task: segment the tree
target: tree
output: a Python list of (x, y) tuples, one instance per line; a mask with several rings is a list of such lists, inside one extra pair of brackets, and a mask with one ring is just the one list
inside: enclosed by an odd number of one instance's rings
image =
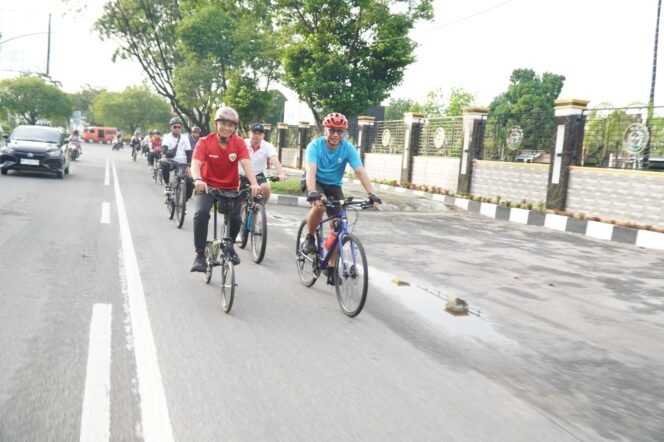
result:
[(265, 122), (271, 124), (276, 130), (276, 124), (284, 121), (285, 103), (287, 100), (284, 94), (277, 90), (272, 90), (268, 92), (270, 92), (272, 96), (272, 111), (269, 117), (266, 118)]
[(93, 112), (99, 123), (108, 126), (118, 127), (126, 133), (131, 133), (138, 128), (148, 129), (155, 127), (163, 127), (167, 125), (169, 120), (172, 115), (169, 104), (162, 98), (152, 92), (145, 86), (139, 87), (130, 87), (119, 93), (113, 92), (101, 92), (93, 101), (92, 106)]
[(402, 81), (405, 68), (414, 61), (414, 41), (407, 36), (417, 21), (431, 19), (433, 15), (432, 0), (333, 0), (324, 2), (319, 0), (276, 0), (275, 5), (284, 34), (289, 37), (282, 61), (286, 84), (298, 93), (302, 100), (307, 103), (319, 124), (325, 112), (338, 111), (353, 116), (387, 98), (390, 90)]
[(86, 85), (77, 92), (70, 95), (73, 103), (74, 110), (80, 110), (82, 115), (83, 120), (91, 124), (95, 124), (96, 123), (92, 109), (92, 104), (94, 100), (100, 93), (104, 92), (104, 89), (99, 89), (89, 85)]
[[(240, 4), (210, 0), (110, 0), (104, 7), (104, 14), (95, 24), (97, 30), (103, 38), (113, 38), (121, 43), (114, 56), (138, 60), (158, 94), (167, 99), (176, 113), (184, 120), (207, 130), (213, 113), (224, 101), (233, 101), (251, 106), (263, 102), (264, 96), (251, 103), (241, 97), (253, 86), (260, 96), (278, 72), (278, 52), (274, 44), (270, 12), (267, 2), (249, 0)], [(237, 82), (231, 95), (226, 94), (233, 81)]]
[(16, 78), (0, 81), (0, 106), (4, 109), (23, 118), (29, 124), (36, 124), (38, 120), (45, 119), (56, 121), (64, 126), (68, 126), (68, 120), (72, 113), (73, 109), (71, 98), (57, 87), (47, 83), (43, 79), (29, 76), (25, 76)]
[(471, 93), (466, 91), (462, 88), (451, 88), (450, 98), (445, 109), (444, 114), (447, 116), (461, 116), (463, 113), (463, 108), (471, 105), (475, 100), (475, 96)]
[(510, 152), (503, 149), (508, 131), (513, 127), (517, 126), (522, 130), (523, 136), (522, 147), (527, 149), (540, 150), (547, 150), (551, 148), (551, 144), (555, 122), (554, 117), (554, 102), (558, 97), (561, 91), (565, 80), (564, 76), (545, 72), (540, 78), (532, 69), (515, 69), (512, 73), (507, 91), (496, 97), (490, 105), (489, 123), (495, 127), (494, 136), (495, 143), (490, 147), (495, 150), (490, 157), (497, 158), (497, 151), (506, 152), (500, 154), (501, 160), (510, 155), (514, 158), (518, 153), (518, 149)]
[(406, 99), (401, 98), (397, 99), (390, 99), (387, 106), (385, 110), (385, 120), (401, 120), (406, 112), (412, 112), (414, 107), (417, 103), (411, 99)]
[(441, 88), (437, 88), (428, 92), (426, 96), (425, 101), (423, 105), (423, 112), (430, 118), (435, 117), (439, 117), (443, 116), (445, 112), (445, 108), (444, 95)]

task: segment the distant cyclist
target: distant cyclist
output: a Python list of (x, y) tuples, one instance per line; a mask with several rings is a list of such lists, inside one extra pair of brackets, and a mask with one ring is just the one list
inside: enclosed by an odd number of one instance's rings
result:
[(159, 160), (161, 157), (161, 152), (162, 144), (161, 133), (159, 129), (155, 129), (151, 132), (151, 136), (148, 142), (149, 151), (148, 156), (148, 163), (150, 167), (154, 167), (155, 160)]
[[(253, 171), (256, 175), (257, 182), (261, 185), (264, 202), (267, 203), (271, 194), (271, 187), (269, 181), (266, 180), (265, 171), (269, 163), (274, 165), (277, 171), (279, 179), (283, 181), (287, 178), (279, 161), (277, 151), (272, 144), (264, 140), (265, 130), (263, 124), (257, 123), (252, 126), (250, 138), (245, 139), (245, 143), (249, 152)], [(241, 179), (240, 184), (240, 188), (249, 187), (249, 182), (244, 174), (244, 170), (240, 169), (240, 173)]]
[[(382, 203), (381, 199), (373, 193), (373, 187), (369, 177), (362, 163), (358, 152), (354, 145), (347, 141), (344, 137), (348, 124), (347, 118), (342, 114), (335, 112), (327, 115), (323, 118), (324, 135), (311, 141), (307, 147), (305, 156), (306, 160), (306, 179), (308, 194), (307, 200), (312, 204), (307, 220), (307, 234), (305, 242), (305, 251), (309, 253), (318, 253), (314, 235), (317, 227), (321, 222), (326, 211), (329, 217), (340, 212), (340, 207), (325, 208), (320, 201), (329, 198), (336, 200), (344, 200), (342, 189), (343, 175), (348, 163), (368, 193), (368, 197), (375, 207)], [(334, 284), (334, 267), (336, 259), (332, 257), (327, 275), (329, 283)]]
[(136, 130), (133, 135), (130, 141), (130, 146), (132, 147), (132, 151), (131, 153), (133, 159), (133, 157), (135, 152), (138, 151), (140, 152), (142, 139), (141, 140), (141, 135), (139, 130)]
[(191, 129), (191, 133), (188, 136), (191, 148), (194, 150), (197, 143), (200, 138), (201, 133), (201, 129), (197, 126), (193, 126)]
[[(235, 132), (240, 118), (234, 108), (224, 106), (217, 110), (215, 117), (215, 131), (199, 140), (193, 155), (192, 166), (191, 170), (197, 193), (195, 200), (196, 211), (194, 217), (194, 241), (196, 256), (191, 272), (202, 272), (206, 271), (205, 251), (210, 213), (215, 200), (213, 196), (207, 193), (209, 185), (222, 190), (237, 190), (239, 183), (238, 163), (241, 164), (250, 182), (252, 197), (260, 193), (260, 188), (255, 178), (245, 143)], [(229, 237), (236, 238), (241, 226), (240, 208), (237, 204), (231, 216)], [(232, 245), (230, 252), (231, 261), (236, 265), (240, 263), (240, 259)]]
[[(161, 160), (162, 174), (165, 187), (164, 193), (167, 194), (171, 192), (169, 179), (170, 177), (170, 171), (179, 166), (184, 168), (185, 177), (190, 178), (190, 167), (192, 155), (192, 149), (190, 145), (188, 136), (182, 136), (183, 121), (178, 117), (173, 117), (169, 122), (169, 126), (171, 130), (164, 138), (162, 144), (162, 155)], [(193, 184), (187, 179), (186, 192), (188, 200), (193, 192)]]

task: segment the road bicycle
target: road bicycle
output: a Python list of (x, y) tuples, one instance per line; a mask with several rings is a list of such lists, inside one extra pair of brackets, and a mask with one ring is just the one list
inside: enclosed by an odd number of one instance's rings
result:
[(172, 169), (174, 173), (171, 175), (170, 184), (171, 191), (167, 193), (165, 202), (170, 219), (176, 218), (176, 223), (178, 228), (181, 228), (184, 222), (186, 211), (186, 204), (187, 194), (186, 190), (187, 184), (187, 178), (184, 173), (187, 166), (186, 164), (174, 164)]
[[(320, 200), (326, 208), (340, 207), (340, 212), (336, 215), (323, 219), (317, 227), (314, 235), (317, 253), (306, 253), (304, 248), (307, 231), (307, 220), (302, 221), (298, 231), (296, 245), (296, 264), (299, 277), (305, 286), (312, 287), (322, 272), (329, 272), (334, 271), (333, 278), (337, 299), (344, 314), (353, 318), (361, 312), (366, 301), (368, 286), (368, 266), (364, 249), (358, 237), (348, 228), (355, 225), (359, 215), (358, 211), (353, 223), (349, 224), (347, 213), (347, 209), (352, 208), (367, 209), (372, 207), (372, 203), (367, 200), (357, 201), (350, 198), (341, 201), (329, 200)], [(324, 232), (324, 225), (334, 219), (336, 237), (327, 244), (327, 251), (323, 244)], [(332, 267), (329, 263), (335, 251), (338, 251), (336, 258), (336, 265)]]
[[(230, 251), (233, 245), (234, 239), (230, 237), (230, 216), (234, 209), (246, 196), (250, 191), (247, 189), (239, 191), (235, 190), (223, 190), (208, 186), (208, 193), (212, 195), (215, 199), (213, 207), (213, 224), (214, 232), (213, 239), (206, 242), (205, 254), (206, 264), (206, 270), (204, 276), (204, 280), (207, 285), (210, 282), (214, 267), (221, 266), (221, 284), (222, 308), (226, 314), (230, 311), (233, 305), (235, 290), (235, 274), (234, 265), (231, 260)], [(217, 212), (223, 213), (225, 219), (221, 239), (217, 239)]]
[[(264, 258), (266, 249), (268, 228), (264, 199), (261, 193), (255, 197), (248, 197), (246, 201), (243, 201), (243, 206), (241, 212), (242, 223), (241, 226), (239, 247), (243, 249), (245, 248), (250, 238), (251, 242), (252, 261), (257, 264), (261, 263)], [(258, 180), (259, 185), (268, 180), (273, 181), (278, 181), (279, 177), (274, 176), (270, 177), (262, 177)]]
[(153, 178), (154, 182), (160, 185), (163, 185), (163, 178), (160, 165), (160, 161), (158, 160), (161, 158), (156, 157), (154, 160), (152, 167), (153, 174)]

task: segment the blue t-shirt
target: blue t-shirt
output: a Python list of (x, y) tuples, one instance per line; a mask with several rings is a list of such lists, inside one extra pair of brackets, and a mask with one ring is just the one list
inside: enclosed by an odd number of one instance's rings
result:
[(316, 182), (327, 185), (342, 186), (343, 175), (348, 162), (353, 170), (363, 165), (356, 147), (346, 140), (342, 140), (337, 149), (332, 150), (327, 147), (325, 135), (311, 141), (307, 147), (305, 157), (307, 162), (314, 163), (317, 165)]

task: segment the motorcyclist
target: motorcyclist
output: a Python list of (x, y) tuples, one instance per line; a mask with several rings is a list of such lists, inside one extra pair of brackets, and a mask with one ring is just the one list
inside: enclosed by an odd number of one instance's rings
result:
[(75, 145), (78, 150), (79, 156), (83, 155), (82, 154), (82, 149), (81, 138), (78, 130), (74, 130), (71, 135), (68, 141), (69, 143)]

